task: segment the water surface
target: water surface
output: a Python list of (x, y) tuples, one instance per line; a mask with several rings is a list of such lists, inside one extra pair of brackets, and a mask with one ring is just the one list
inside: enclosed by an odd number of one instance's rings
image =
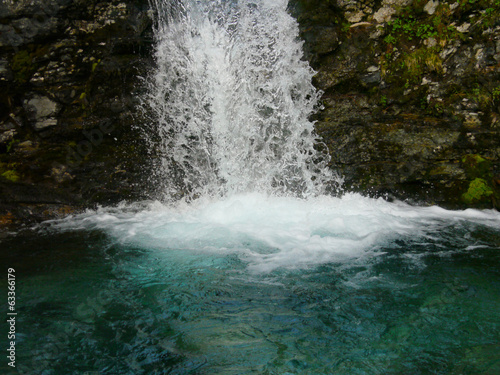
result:
[(17, 367), (20, 374), (82, 374), (89, 371), (102, 374), (494, 374), (500, 371), (500, 215), (493, 211), (447, 211), (436, 207), (419, 208), (351, 195), (341, 198), (321, 197), (307, 200), (250, 194), (220, 200), (212, 199), (168, 206), (153, 202), (92, 211), (60, 221), (46, 223), (36, 230), (2, 242), (2, 263), (16, 269), (18, 318)]

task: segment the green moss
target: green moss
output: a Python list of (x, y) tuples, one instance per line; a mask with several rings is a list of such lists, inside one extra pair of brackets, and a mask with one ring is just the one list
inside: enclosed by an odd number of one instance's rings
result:
[(492, 91), (492, 101), (494, 104), (500, 102), (500, 86), (496, 86)]
[(91, 69), (92, 73), (95, 72), (95, 71), (97, 67), (101, 61), (101, 59), (98, 59), (97, 61), (92, 64), (92, 68)]
[(404, 37), (409, 40), (418, 39), (423, 40), (431, 37), (435, 37), (439, 34), (434, 26), (433, 18), (427, 23), (417, 20), (411, 13), (406, 16), (397, 18), (387, 24), (391, 32), (384, 39), (386, 43), (390, 41), (397, 42), (400, 38)]
[(20, 178), (19, 174), (16, 171), (12, 170), (8, 170), (3, 173), (0, 175), (10, 181), (15, 182), (17, 182)]
[[(490, 105), (492, 100), (492, 94), (489, 88), (478, 82), (475, 82), (470, 90), (471, 91), (467, 90), (466, 95), (469, 99), (476, 103), (481, 107), (486, 107)], [(481, 79), (480, 77), (477, 77), (477, 81)]]
[(500, 0), (461, 0), (460, 2), (461, 8), (465, 10), (470, 9), (474, 10), (479, 11), (479, 16), (473, 20), (478, 26), (481, 30), (485, 30), (489, 28), (494, 27), (498, 19), (498, 12), (500, 12)]
[(88, 104), (87, 96), (86, 92), (83, 92), (79, 97), (79, 99), (78, 99), (81, 104), (82, 111), (86, 109), (86, 104)]
[(469, 184), (468, 191), (462, 195), (463, 201), (468, 204), (478, 203), (479, 202), (484, 201), (490, 197), (494, 193), (492, 189), (485, 180), (480, 178), (476, 178)]
[(435, 72), (442, 75), (443, 70), (442, 65), (442, 61), (439, 55), (439, 48), (432, 48), (422, 47), (403, 55), (401, 64), (406, 71), (406, 78), (415, 83), (419, 83), (423, 74), (427, 72)]
[(25, 49), (18, 51), (20, 52), (15, 53), (11, 60), (11, 68), (14, 74), (14, 78), (17, 82), (22, 84), (28, 82), (34, 72), (36, 71), (38, 62), (39, 60), (44, 58), (48, 52), (48, 45), (30, 45)]
[(13, 139), (7, 144), (6, 150), (9, 154), (11, 150), (14, 145), (19, 143), (19, 140)]
[(464, 163), (468, 163), (476, 165), (482, 163), (486, 162), (487, 160), (482, 157), (481, 155), (475, 154), (470, 154), (465, 156), (462, 158), (462, 162)]
[[(447, 2), (440, 4), (432, 16), (422, 10), (428, 1), (422, 0), (416, 0), (410, 5), (398, 11), (398, 16), (387, 24), (385, 36), (383, 40), (386, 45), (386, 52), (381, 59), (381, 70), (386, 82), (399, 88), (398, 96), (413, 85), (419, 84), (424, 76), (441, 76), (444, 72), (442, 59), (440, 53), (450, 40), (463, 39), (464, 35), (458, 31), (452, 24), (454, 17)], [(430, 109), (440, 114), (444, 110), (439, 107)]]
[(490, 168), (491, 162), (480, 155), (476, 154), (467, 154), (462, 159), (462, 163), (465, 170), (469, 178), (491, 178)]
[(447, 170), (446, 166), (437, 166), (437, 167), (432, 169), (429, 173), (430, 176), (443, 175), (447, 174), (448, 171)]
[(32, 73), (33, 68), (32, 67), (32, 58), (28, 50), (22, 50), (15, 54), (12, 59), (11, 64), (12, 72), (13, 70), (15, 80), (20, 83), (24, 83), (28, 81)]

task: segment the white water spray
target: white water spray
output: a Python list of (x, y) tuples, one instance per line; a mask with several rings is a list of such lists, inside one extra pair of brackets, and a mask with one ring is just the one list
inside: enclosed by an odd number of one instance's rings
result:
[(59, 230), (93, 229), (103, 230), (123, 245), (147, 250), (155, 257), (168, 257), (182, 263), (184, 258), (199, 255), (199, 262), (204, 265), (213, 258), (236, 259), (253, 271), (268, 272), (278, 269), (302, 268), (328, 263), (366, 266), (384, 252), (401, 255), (418, 266), (420, 257), (428, 253), (443, 254), (498, 246), (499, 213), (495, 211), (449, 211), (435, 207), (413, 207), (401, 202), (389, 202), (353, 194), (334, 197), (325, 193), (329, 182), (336, 180), (326, 167), (327, 160), (315, 150), (313, 125), (307, 118), (313, 111), (319, 94), (311, 84), (312, 71), (302, 59), (296, 22), (287, 13), (285, 0), (262, 0), (174, 1), (158, 0), (153, 4), (156, 10), (157, 68), (151, 77), (148, 101), (155, 115), (153, 133), (160, 141), (162, 166), (158, 170), (166, 203), (143, 202), (89, 212), (53, 224)]
[(314, 72), (302, 58), (302, 43), (298, 38), (297, 22), (287, 12), (287, 0), (229, 0), (203, 1), (153, 0), (152, 5), (156, 12), (156, 69), (151, 77), (148, 101), (154, 114), (154, 133), (160, 135), (161, 165), (158, 172), (166, 197), (191, 196), (224, 196), (245, 192), (257, 192), (275, 195), (290, 195), (302, 197), (319, 195), (338, 182), (326, 167), (328, 157), (315, 150), (314, 124), (307, 119), (314, 110), (320, 95), (310, 82)]

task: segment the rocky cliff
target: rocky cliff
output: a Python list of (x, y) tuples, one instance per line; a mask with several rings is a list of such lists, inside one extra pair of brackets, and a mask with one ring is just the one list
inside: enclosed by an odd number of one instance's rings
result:
[[(417, 0), (349, 1), (339, 0), (290, 0), (290, 11), (299, 21), (306, 57), (317, 72), (314, 84), (323, 91), (322, 108), (315, 117), (318, 132), (332, 156), (330, 166), (345, 176), (345, 189), (452, 207), (500, 207), (500, 28), (498, 0), (423, 1)], [(140, 112), (139, 98), (144, 88), (141, 78), (152, 64), (152, 34), (147, 0), (100, 1), (94, 0), (4, 0), (0, 5), (0, 224), (43, 219), (65, 214), (77, 208), (114, 203), (123, 199), (140, 199), (147, 190), (148, 150), (138, 129), (144, 120)]]
[(124, 199), (141, 197), (140, 181), (144, 170), (144, 147), (134, 123), (141, 122), (138, 98), (142, 88), (140, 78), (151, 64), (152, 35), (147, 1), (45, 0), (5, 0), (0, 3), (0, 222), (6, 224), (20, 220), (38, 220), (68, 213), (77, 208), (98, 204), (108, 204)]
[(390, 0), (374, 1), (314, 0), (290, 2), (291, 8), (300, 23), (307, 58), (316, 72), (315, 85), (323, 91), (323, 110), (316, 115), (318, 133), (322, 136), (332, 156), (331, 167), (340, 171), (345, 178), (346, 189), (456, 208), (471, 207), (500, 207), (500, 39), (500, 2), (496, 0), (439, 1), (429, 0)]

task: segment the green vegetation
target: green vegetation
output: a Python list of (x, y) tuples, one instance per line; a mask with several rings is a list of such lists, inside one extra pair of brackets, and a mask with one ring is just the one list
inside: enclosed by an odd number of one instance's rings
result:
[(91, 69), (92, 73), (94, 73), (98, 65), (100, 64), (101, 60), (102, 59), (98, 59), (98, 60), (92, 63), (92, 67)]
[(85, 110), (87, 106), (88, 103), (87, 96), (86, 92), (82, 92), (78, 99), (81, 104), (82, 111), (83, 110)]
[(465, 203), (470, 204), (476, 203), (484, 200), (490, 197), (494, 193), (492, 189), (485, 180), (480, 178), (475, 178), (469, 185), (468, 191), (462, 195), (462, 199), (463, 199)]
[(480, 83), (476, 81), (471, 85), (473, 86), (467, 89), (463, 90), (463, 96), (471, 100), (476, 103), (481, 107), (485, 107), (490, 105), (492, 100), (492, 94), (488, 88), (484, 83)]
[(342, 22), (342, 25), (341, 29), (343, 33), (345, 33), (349, 32), (351, 24), (349, 23), (344, 22), (343, 24)]
[(462, 158), (462, 163), (465, 170), (469, 178), (488, 178), (488, 179), (492, 177), (490, 172), (491, 162), (480, 155), (476, 154), (468, 154)]
[(19, 172), (16, 170), (19, 166), (18, 163), (6, 163), (0, 162), (0, 176), (10, 181), (15, 182), (19, 181), (21, 177)]
[(492, 91), (492, 100), (493, 104), (500, 102), (500, 86), (496, 86)]
[(480, 164), (486, 162), (486, 158), (485, 160), (481, 155), (473, 154), (469, 154), (471, 155), (467, 155), (461, 160), (465, 163), (467, 163), (476, 164), (474, 165)]
[(399, 41), (402, 37), (406, 37), (410, 41), (416, 38), (423, 40), (431, 37), (435, 37), (439, 34), (433, 24), (432, 24), (419, 21), (411, 14), (406, 17), (400, 17), (388, 23), (389, 34), (385, 37), (384, 41), (389, 44), (393, 44)]
[(498, 20), (498, 15), (500, 11), (500, 0), (459, 0), (459, 10), (463, 13), (467, 13), (475, 11), (479, 13), (474, 17), (470, 20), (475, 23), (479, 28), (481, 30), (485, 30), (489, 28), (493, 27)]
[(19, 83), (23, 84), (29, 81), (32, 75), (37, 69), (37, 61), (45, 56), (48, 50), (48, 46), (37, 46), (31, 45), (26, 49), (21, 50), (13, 55), (11, 62), (11, 68), (14, 74), (14, 79)]
[(492, 199), (497, 199), (498, 193), (496, 193), (492, 186), (488, 181), (492, 182), (491, 161), (477, 154), (467, 154), (462, 159), (462, 164), (467, 176), (471, 181), (466, 192), (462, 196), (462, 200), (467, 204), (484, 203)]
[(12, 59), (11, 67), (14, 74), (14, 79), (20, 83), (24, 83), (28, 81), (32, 73), (33, 68), (32, 67), (32, 58), (30, 53), (26, 50), (22, 50), (15, 54)]
[(20, 178), (19, 174), (14, 170), (8, 170), (4, 172), (0, 175), (10, 181), (15, 182), (17, 182)]
[(385, 55), (382, 60), (382, 71), (389, 81), (402, 78), (407, 84), (416, 84), (420, 82), (424, 74), (429, 73), (440, 75), (443, 73), (443, 63), (439, 54), (448, 41), (457, 38), (463, 38), (462, 34), (458, 32), (455, 26), (450, 25), (451, 21), (451, 14), (449, 5), (445, 3), (440, 4), (433, 15), (429, 15), (422, 10), (426, 2), (418, 1), (403, 9), (398, 17), (387, 23), (387, 33), (384, 40), (387, 46)]
[(9, 153), (14, 145), (19, 143), (19, 140), (13, 139), (7, 144), (6, 148), (6, 152)]
[[(500, 88), (487, 84), (479, 84), (481, 77), (479, 72), (476, 78), (470, 76), (469, 84), (461, 86), (459, 92), (452, 92), (438, 103), (431, 98), (427, 100), (429, 86), (421, 85), (423, 77), (435, 82), (439, 81), (445, 72), (443, 59), (449, 53), (442, 53), (445, 49), (452, 48), (455, 40), (464, 40), (468, 37), (478, 37), (484, 39), (484, 30), (493, 26), (497, 22), (500, 11), (500, 0), (446, 0), (438, 4), (433, 15), (428, 14), (424, 9), (428, 0), (414, 0), (411, 4), (397, 11), (397, 15), (386, 25), (383, 40), (385, 52), (381, 57), (380, 66), (382, 75), (389, 88), (380, 93), (388, 98), (400, 98), (403, 93), (407, 100), (412, 100), (418, 106), (430, 114), (440, 116), (449, 112), (449, 103), (459, 100), (467, 99), (477, 103), (480, 108), (486, 108), (492, 105), (500, 105)], [(469, 24), (462, 33), (460, 26)]]

